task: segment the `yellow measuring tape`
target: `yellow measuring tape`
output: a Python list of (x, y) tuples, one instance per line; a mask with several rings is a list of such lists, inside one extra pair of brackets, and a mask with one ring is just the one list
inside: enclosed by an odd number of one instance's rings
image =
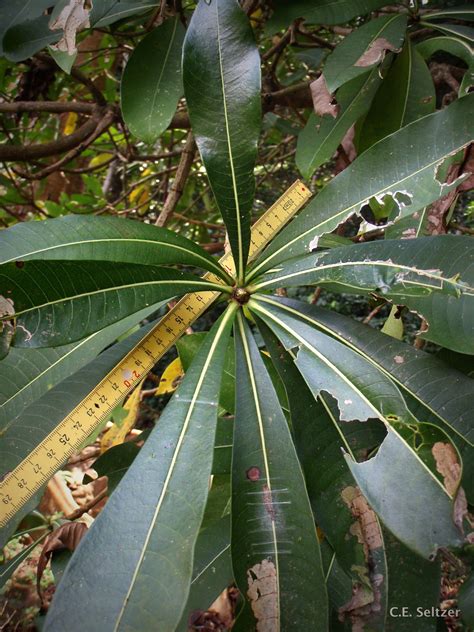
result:
[[(186, 330), (209, 306), (221, 294), (215, 291), (186, 294), (157, 324), (116, 366), (79, 405), (74, 408), (67, 416), (0, 484), (0, 527), (4, 526), (53, 475), (67, 459), (80, 448), (87, 438), (123, 399), (145, 376)], [(255, 258), (282, 227), (286, 224), (311, 196), (310, 190), (300, 181), (296, 181), (252, 226), (249, 259)], [(230, 251), (218, 261), (233, 277), (235, 270), (233, 258)], [(203, 278), (221, 283), (221, 279), (208, 272)]]

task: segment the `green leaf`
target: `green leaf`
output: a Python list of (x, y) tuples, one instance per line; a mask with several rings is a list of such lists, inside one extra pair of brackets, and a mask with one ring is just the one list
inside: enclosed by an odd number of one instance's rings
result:
[[(350, 453), (361, 443), (364, 448), (372, 449), (379, 444), (385, 434), (382, 424), (350, 422), (341, 422), (338, 417), (337, 407), (329, 396), (323, 394), (316, 400), (293, 361), (293, 352), (285, 352), (265, 325), (259, 320), (258, 324), (273, 360), (285, 385), (289, 401), (292, 424), (298, 456), (304, 472), (308, 493), (317, 523), (334, 550), (338, 563), (351, 580), (355, 592), (365, 595), (364, 603), (368, 606), (366, 624), (370, 623), (371, 629), (384, 630), (383, 625), (386, 615), (387, 580), (382, 536), (377, 519), (373, 514), (371, 534), (364, 532), (364, 523), (360, 523), (354, 507), (355, 482), (344, 460), (342, 449)], [(373, 429), (373, 433), (368, 432), (368, 424)]]
[[(211, 289), (220, 291), (223, 286), (200, 279), (196, 276), (171, 269), (152, 266), (103, 262), (99, 266), (92, 262), (72, 262), (28, 261), (18, 268), (15, 264), (6, 264), (0, 268), (0, 288), (12, 300), (15, 313), (16, 332), (13, 344), (18, 347), (31, 347), (59, 346), (78, 340), (128, 316), (160, 301), (190, 292)], [(60, 327), (56, 326), (57, 321), (61, 323)]]
[[(438, 546), (459, 546), (461, 538), (452, 518), (452, 498), (415, 449), (401, 436), (418, 422), (410, 413), (396, 385), (382, 372), (349, 348), (311, 327), (298, 316), (298, 312), (284, 307), (280, 309), (275, 299), (259, 297), (251, 300), (249, 306), (274, 332), (288, 350), (297, 348), (295, 362), (315, 397), (325, 391), (337, 399), (341, 420), (364, 420), (376, 417), (385, 423), (387, 435), (374, 458), (359, 464), (347, 455), (347, 462), (358, 485), (371, 506), (394, 535), (407, 546), (427, 558), (436, 553)], [(429, 534), (426, 530), (426, 524), (437, 524)]]
[(371, 199), (383, 202), (386, 198), (395, 202), (402, 216), (415, 213), (456, 187), (459, 183), (446, 184), (437, 179), (439, 169), (447, 159), (469, 143), (474, 136), (474, 120), (471, 114), (474, 95), (469, 95), (457, 101), (442, 111), (419, 119), (373, 145), (327, 185), (305, 208), (272, 242), (259, 258), (248, 279), (254, 277), (258, 271), (265, 270), (285, 260), (316, 249), (319, 236), (332, 231), (353, 214), (358, 213)]
[[(0, 450), (0, 462), (2, 466), (0, 477), (15, 469), (33, 450), (90, 392), (127, 354), (150, 330), (156, 322), (144, 327), (105, 351), (78, 371), (65, 379), (32, 403), (1, 433)], [(15, 521), (10, 521), (0, 532), (0, 547), (4, 545), (15, 526)], [(22, 515), (26, 515), (37, 504), (42, 491), (40, 490), (23, 506)], [(61, 467), (63, 461), (57, 461), (57, 470)]]
[(420, 54), (408, 39), (401, 52), (394, 61), (374, 99), (361, 131), (361, 138), (359, 144), (359, 151), (363, 151), (379, 140), (421, 117), (434, 112), (436, 104), (436, 97), (434, 84), (429, 69)]
[[(462, 539), (452, 520), (452, 506), (448, 495), (443, 487), (431, 473), (421, 465), (417, 455), (392, 428), (388, 428), (388, 435), (373, 458), (362, 463), (357, 463), (347, 456), (348, 464), (360, 488), (372, 507), (382, 519), (387, 527), (409, 548), (428, 559), (434, 559), (438, 548), (446, 546), (460, 546)], [(430, 530), (425, 529), (427, 524), (433, 525)]]
[(41, 16), (42, 13), (52, 5), (51, 0), (10, 0), (12, 1), (1, 3), (0, 9), (0, 54), (3, 54), (3, 50), (2, 41), (5, 33), (13, 26)]
[(447, 36), (438, 36), (421, 41), (416, 47), (417, 51), (426, 59), (430, 58), (435, 53), (441, 50), (445, 51), (463, 60), (468, 66), (472, 64), (472, 49), (467, 43), (462, 40), (455, 37)]
[(440, 23), (436, 22), (432, 23), (428, 21), (421, 21), (419, 25), (427, 26), (449, 35), (453, 35), (464, 39), (471, 44), (474, 44), (474, 29), (470, 27), (463, 25), (447, 23)]
[(0, 383), (0, 433), (4, 432), (7, 427), (12, 424), (17, 416), (28, 406), (57, 384), (71, 375), (92, 360), (101, 351), (130, 329), (135, 324), (160, 308), (163, 303), (159, 303), (99, 331), (73, 344), (62, 347), (38, 349), (20, 349), (12, 347), (7, 357), (0, 362), (0, 371), (3, 377)]
[(417, 46), (418, 51), (426, 60), (438, 51), (443, 50), (463, 60), (468, 67), (463, 77), (459, 91), (459, 97), (463, 96), (469, 93), (469, 89), (474, 85), (474, 64), (473, 51), (470, 45), (466, 42), (456, 37), (446, 36), (429, 38), (421, 42)]
[(332, 336), (358, 353), (368, 362), (380, 369), (401, 388), (410, 410), (417, 418), (437, 425), (449, 434), (463, 457), (463, 473), (462, 482), (469, 500), (473, 503), (474, 495), (472, 464), (474, 460), (474, 436), (471, 419), (471, 403), (474, 397), (474, 381), (452, 369), (432, 355), (415, 349), (411, 346), (384, 335), (374, 329), (334, 312), (287, 299), (280, 299), (279, 303), (282, 309), (289, 309), (291, 314), (296, 314), (310, 325)]
[(276, 271), (270, 272), (254, 285), (254, 289), (258, 291), (281, 287), (315, 284), (327, 287), (334, 291), (359, 294), (375, 294), (399, 304), (405, 305), (425, 318), (429, 326), (423, 337), (451, 349), (466, 353), (474, 353), (474, 241), (468, 236), (441, 235), (416, 239), (390, 240), (356, 244), (350, 247), (343, 247), (297, 258), (281, 265)]
[(466, 6), (456, 6), (449, 8), (442, 8), (442, 9), (426, 15), (424, 19), (428, 20), (437, 19), (446, 19), (446, 18), (450, 19), (472, 21), (474, 18), (474, 5), (468, 5)]
[(153, 265), (164, 264), (183, 264), (203, 268), (223, 277), (224, 272), (217, 261), (196, 244), (170, 230), (131, 220), (112, 218), (68, 216), (50, 220), (23, 222), (0, 232), (0, 264), (18, 261), (33, 260), (92, 260), (147, 264)]
[(191, 20), (185, 39), (183, 59), (183, 76), (185, 93), (193, 130), (218, 206), (226, 224), (235, 261), (238, 278), (242, 280), (250, 243), (250, 221), (255, 188), (254, 171), (261, 122), (260, 75), (260, 59), (249, 22), (236, 0), (200, 0)]
[(109, 496), (112, 493), (128, 470), (139, 453), (139, 449), (135, 443), (131, 441), (126, 442), (112, 447), (99, 457), (93, 464), (93, 468), (99, 477), (103, 476), (107, 476), (107, 492)]
[[(207, 496), (217, 415), (217, 403), (223, 366), (234, 310), (230, 308), (217, 322), (171, 401), (128, 471), (84, 539), (79, 554), (74, 555), (59, 586), (48, 615), (46, 627), (48, 631), (96, 629), (98, 620), (102, 630), (174, 630), (181, 619), (192, 579), (194, 546), (200, 527)], [(116, 551), (120, 551), (120, 573), (116, 572)], [(77, 607), (81, 608), (81, 617), (77, 616)], [(96, 597), (99, 591), (102, 597), (99, 601)]]
[[(227, 352), (222, 380), (222, 385), (219, 400), (220, 405), (229, 413), (233, 413), (235, 405), (235, 359), (233, 341), (230, 339)], [(190, 335), (184, 336), (177, 341), (176, 345), (184, 370), (187, 370), (203, 342), (205, 338), (205, 333), (198, 332)]]
[(289, 630), (298, 629), (327, 630), (327, 600), (317, 535), (303, 477), (286, 420), (279, 406), (278, 399), (255, 342), (240, 313), (235, 333), (236, 347), (237, 388), (232, 471), (232, 558), (236, 582), (246, 602), (237, 622), (237, 629), (253, 629), (255, 619), (260, 628)]
[(126, 66), (121, 83), (121, 108), (124, 120), (133, 134), (147, 143), (153, 143), (166, 130), (175, 112), (178, 101), (182, 94), (181, 61), (181, 54), (185, 31), (178, 16), (166, 21), (150, 33), (141, 41), (132, 54)]
[(470, 626), (474, 626), (474, 576), (472, 573), (464, 582), (459, 590), (458, 599), (458, 605), (461, 611), (463, 621)]
[(362, 116), (368, 111), (373, 98), (381, 81), (377, 68), (373, 71), (344, 84), (337, 93), (337, 100), (341, 110), (336, 118), (325, 116), (319, 117), (315, 113), (311, 114), (305, 127), (298, 137), (296, 157), (296, 163), (300, 171), (305, 178), (309, 178), (319, 166), (330, 159), (350, 127)]
[(51, 56), (57, 64), (65, 73), (70, 74), (73, 65), (77, 57), (77, 53), (70, 55), (65, 51), (57, 50), (53, 47), (49, 47), (49, 52)]
[[(383, 529), (387, 566), (389, 570), (388, 593), (388, 602), (390, 606), (390, 614), (387, 618), (384, 632), (413, 632), (413, 619), (416, 618), (416, 632), (436, 632), (438, 618), (430, 616), (419, 616), (419, 609), (430, 609), (439, 607), (439, 597), (441, 581), (441, 560), (427, 561), (400, 543), (387, 531)], [(410, 616), (402, 617), (403, 613), (408, 613)]]
[(305, 22), (319, 24), (339, 24), (371, 12), (385, 5), (384, 0), (340, 0), (336, 3), (332, 0), (319, 0), (317, 4), (312, 0), (293, 0), (289, 2), (286, 0), (274, 0), (273, 5), (274, 11), (272, 16), (265, 27), (266, 32), (270, 34), (287, 27), (297, 18), (305, 18)]
[(102, 28), (132, 15), (141, 14), (154, 8), (158, 5), (158, 0), (100, 0), (100, 2), (93, 2), (90, 17), (91, 24), (96, 28)]
[(51, 31), (49, 28), (50, 15), (41, 15), (20, 23), (15, 24), (5, 32), (3, 39), (3, 53), (5, 57), (11, 61), (18, 62), (26, 59), (48, 45), (58, 41), (61, 37), (61, 31)]
[(230, 549), (230, 516), (226, 516), (220, 520), (202, 529), (196, 542), (193, 573), (190, 590), (181, 621), (177, 627), (175, 632), (188, 632), (189, 628), (190, 617), (194, 612), (207, 610), (225, 588), (233, 584)]
[(383, 38), (393, 51), (400, 49), (404, 41), (407, 19), (405, 15), (393, 14), (371, 20), (348, 35), (344, 39), (327, 58), (324, 66), (323, 73), (328, 91), (332, 93), (349, 80), (367, 72), (367, 70), (382, 61), (384, 56), (382, 52), (371, 59), (363, 60), (362, 56), (371, 50), (378, 49), (378, 44)]

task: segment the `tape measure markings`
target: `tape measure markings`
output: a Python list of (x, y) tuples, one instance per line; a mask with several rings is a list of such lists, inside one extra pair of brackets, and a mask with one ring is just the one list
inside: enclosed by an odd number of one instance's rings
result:
[[(221, 293), (217, 291), (204, 291), (185, 295), (160, 320), (157, 324), (100, 382), (30, 453), (23, 461), (0, 482), (0, 528), (10, 520), (73, 453), (77, 451), (87, 438), (107, 417), (116, 405), (135, 387), (194, 321), (202, 315)], [(302, 181), (296, 181), (252, 226), (249, 260), (255, 258), (275, 235), (306, 202), (312, 195)], [(235, 275), (235, 265), (230, 251), (218, 261), (230, 275)], [(222, 284), (223, 280), (208, 271), (202, 278)]]

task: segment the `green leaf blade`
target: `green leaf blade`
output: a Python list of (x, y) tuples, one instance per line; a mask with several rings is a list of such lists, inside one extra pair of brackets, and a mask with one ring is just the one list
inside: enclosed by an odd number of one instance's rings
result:
[(378, 70), (376, 69), (362, 77), (357, 77), (340, 88), (337, 95), (337, 100), (341, 109), (336, 119), (329, 116), (318, 117), (314, 112), (310, 116), (305, 127), (298, 137), (296, 157), (296, 163), (300, 171), (305, 178), (309, 178), (319, 166), (331, 158), (345, 134), (354, 123), (369, 110), (371, 102), (381, 81)]
[[(220, 285), (211, 283), (192, 275), (171, 269), (149, 266), (101, 262), (100, 267), (91, 262), (63, 262), (29, 261), (18, 267), (12, 263), (0, 267), (0, 285), (7, 296), (14, 302), (16, 329), (13, 346), (33, 348), (64, 345), (81, 339), (109, 325), (160, 301), (190, 292), (202, 290), (219, 290)], [(61, 323), (61, 327), (56, 326), (57, 321)]]
[[(304, 323), (297, 312), (286, 307), (276, 308), (278, 301), (261, 297), (251, 300), (250, 307), (274, 331), (287, 350), (299, 348), (295, 362), (315, 397), (324, 391), (336, 398), (341, 420), (360, 420), (379, 418), (385, 423), (387, 434), (375, 457), (359, 464), (348, 456), (347, 461), (353, 475), (365, 497), (390, 531), (408, 547), (429, 560), (441, 546), (460, 546), (462, 536), (454, 524), (452, 498), (415, 448), (409, 444), (403, 435), (418, 422), (409, 411), (398, 388), (384, 373), (361, 358), (360, 363), (355, 352), (348, 354), (348, 349)], [(438, 527), (427, 536), (426, 525), (434, 521)]]
[(362, 127), (359, 151), (362, 152), (376, 142), (419, 118), (434, 112), (436, 103), (436, 97), (434, 83), (428, 68), (420, 54), (408, 39), (389, 70), (373, 102)]
[(121, 81), (121, 108), (124, 119), (133, 134), (147, 143), (152, 143), (165, 131), (171, 120), (182, 92), (181, 63), (181, 53), (185, 31), (178, 17), (166, 21), (146, 36), (139, 44), (128, 61)]
[(441, 111), (421, 118), (378, 142), (362, 154), (347, 168), (329, 183), (273, 241), (258, 259), (249, 276), (253, 278), (257, 273), (268, 269), (283, 261), (314, 250), (321, 235), (332, 231), (350, 216), (358, 213), (372, 199), (383, 199), (385, 195), (394, 200), (400, 217), (415, 213), (451, 190), (457, 183), (447, 184), (437, 179), (438, 169), (448, 159), (463, 147), (469, 144), (474, 136), (474, 125), (471, 112), (474, 95), (467, 95)]
[[(46, 630), (92, 630), (107, 629), (119, 631), (153, 629), (174, 630), (180, 621), (192, 578), (194, 545), (200, 528), (207, 496), (217, 415), (217, 402), (226, 347), (234, 313), (231, 308), (217, 322), (157, 425), (84, 540), (79, 555), (74, 555), (62, 580), (48, 614)], [(120, 549), (120, 574), (115, 571), (116, 553)], [(77, 616), (77, 606), (89, 605), (79, 620)], [(103, 608), (102, 601), (94, 598), (99, 590), (108, 606)], [(124, 519), (124, 508), (133, 523)]]
[(252, 30), (245, 15), (235, 0), (214, 0), (210, 3), (201, 0), (193, 16), (185, 38), (183, 62), (183, 76), (185, 93), (194, 134), (218, 205), (227, 227), (238, 276), (242, 280), (250, 242), (250, 217), (255, 189), (254, 168), (261, 122), (260, 83), (260, 60)]
[[(314, 522), (303, 478), (285, 418), (279, 406), (277, 397), (256, 345), (244, 320), (240, 318), (236, 330), (236, 365), (238, 374), (233, 454), (232, 550), (233, 566), (236, 581), (247, 602), (240, 617), (249, 622), (253, 618), (261, 626), (275, 626), (269, 629), (304, 629), (327, 630), (327, 603), (319, 549)], [(268, 595), (263, 604), (261, 596), (262, 592)]]
[(61, 218), (43, 221), (21, 223), (0, 232), (0, 264), (31, 260), (79, 260), (112, 261), (124, 263), (136, 263), (153, 265), (166, 264), (184, 264), (206, 269), (222, 277), (224, 272), (216, 260), (193, 242), (165, 228), (153, 226), (140, 222), (107, 217), (92, 217), (68, 216)]

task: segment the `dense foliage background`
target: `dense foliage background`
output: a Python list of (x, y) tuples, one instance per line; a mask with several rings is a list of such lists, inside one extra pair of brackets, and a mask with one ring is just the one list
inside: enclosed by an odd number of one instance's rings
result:
[[(261, 95), (256, 97), (248, 86), (259, 81), (251, 64), (232, 86), (235, 109), (247, 116), (240, 130), (242, 162), (252, 163), (252, 148), (245, 147), (245, 138), (259, 134), (254, 201), (251, 181), (243, 174), (239, 184), (251, 224), (297, 178), (303, 178), (316, 195), (339, 174), (349, 174), (328, 197), (327, 206), (338, 210), (337, 192), (355, 190), (385, 168), (394, 187), (328, 224), (322, 248), (336, 248), (338, 262), (343, 246), (370, 243), (376, 249), (361, 251), (364, 257), (387, 258), (384, 240), (449, 235), (466, 238), (474, 233), (472, 129), (473, 44), (472, 6), (455, 2), (403, 2), (386, 5), (384, 1), (242, 0), (242, 24), (249, 23), (261, 57)], [(178, 0), (71, 0), (13, 0), (0, 6), (0, 122), (5, 140), (0, 145), (0, 223), (3, 228), (71, 215), (118, 217), (169, 228), (215, 254), (223, 254), (229, 240), (236, 253), (239, 248), (228, 217), (216, 203), (206, 173), (219, 172), (218, 118), (212, 107), (219, 76), (208, 62), (215, 33), (203, 23), (182, 71), (183, 42), (197, 3)], [(329, 590), (331, 630), (468, 630), (474, 623), (473, 539), (472, 442), (448, 448), (438, 459), (421, 448), (440, 443), (440, 435), (426, 427), (407, 438), (455, 500), (455, 521), (463, 526), (466, 538), (455, 547), (443, 547), (434, 563), (422, 558), (418, 541), (411, 551), (384, 528), (386, 567), (373, 553), (368, 508), (353, 489), (340, 505), (317, 518), (325, 581)], [(224, 310), (219, 303), (159, 362), (143, 384), (51, 481), (38, 508), (25, 516), (5, 548), (0, 607), (0, 630), (40, 629), (57, 584), (73, 550), (133, 460), (202, 343), (203, 334)], [(363, 285), (362, 298), (351, 290), (348, 278), (306, 276), (298, 262), (292, 270), (300, 282), (287, 284), (267, 274), (263, 281), (277, 294), (350, 317), (445, 362), (454, 399), (458, 372), (466, 379), (474, 375), (472, 313), (467, 308), (458, 322), (453, 314), (434, 312), (428, 328), (421, 305), (393, 290), (393, 278), (383, 294), (379, 278), (361, 280), (359, 267), (351, 283)], [(1, 337), (0, 433), (44, 392), (85, 365), (132, 326), (111, 330), (67, 365), (60, 347), (34, 351), (34, 358), (11, 344), (8, 304), (0, 301)], [(235, 362), (228, 352), (225, 367), (217, 443), (223, 461), (214, 460), (213, 479), (196, 564), (218, 545), (228, 548), (220, 521), (229, 519), (231, 430), (225, 422), (234, 416)], [(212, 599), (205, 601), (215, 586), (197, 586), (178, 629), (230, 630), (238, 604), (237, 589), (226, 584), (229, 559), (216, 572), (223, 583)], [(264, 363), (276, 388), (282, 410), (303, 419), (308, 410), (288, 401), (289, 382), (303, 392), (307, 384), (275, 360), (278, 354), (265, 320), (256, 341), (274, 356), (275, 366), (257, 352), (255, 362)], [(464, 239), (417, 252), (405, 244), (406, 261), (423, 261), (424, 269), (442, 267), (459, 292), (447, 270), (454, 253), (464, 253), (464, 268), (472, 267), (472, 251)], [(388, 603), (397, 608), (421, 604), (427, 607), (462, 608), (463, 613), (415, 620), (376, 618), (387, 605), (380, 596), (378, 578), (390, 568)], [(383, 425), (372, 420), (360, 431), (348, 422), (344, 443), (361, 462), (373, 456), (384, 437)], [(303, 447), (311, 440), (297, 432), (296, 443), (311, 501), (328, 491), (319, 489)], [(361, 546), (355, 553), (344, 549), (345, 524), (327, 536), (321, 524), (337, 523), (348, 508), (356, 520), (351, 533)], [(442, 110), (438, 117), (411, 129), (376, 154), (366, 154), (375, 144), (422, 118)], [(341, 472), (345, 466), (337, 448), (320, 457), (319, 464)], [(336, 418), (335, 400), (327, 396), (309, 416)], [(411, 168), (409, 185), (397, 189), (394, 172), (405, 163)], [(414, 373), (399, 377), (422, 398), (424, 386)], [(375, 358), (378, 342), (362, 335), (355, 343)], [(239, 39), (227, 43), (227, 57), (240, 62)], [(432, 157), (435, 177), (418, 176), (414, 163), (425, 169)], [(193, 135), (215, 137), (207, 155), (204, 142), (197, 147)], [(457, 382), (465, 397), (462, 419), (467, 420), (469, 404), (465, 382)], [(429, 550), (433, 515), (428, 506), (426, 529)], [(363, 155), (369, 156), (359, 172), (347, 170)], [(389, 373), (396, 375), (402, 361), (396, 352)], [(425, 387), (442, 390), (442, 373)], [(35, 391), (40, 366), (45, 368), (42, 386)], [(161, 312), (140, 313), (145, 324)], [(461, 468), (467, 496), (460, 499)], [(52, 573), (44, 569), (55, 548)], [(310, 589), (299, 597), (309, 602)], [(208, 6), (220, 0), (200, 0)], [(327, 326), (339, 327), (338, 317)], [(410, 213), (411, 202), (421, 208)]]

